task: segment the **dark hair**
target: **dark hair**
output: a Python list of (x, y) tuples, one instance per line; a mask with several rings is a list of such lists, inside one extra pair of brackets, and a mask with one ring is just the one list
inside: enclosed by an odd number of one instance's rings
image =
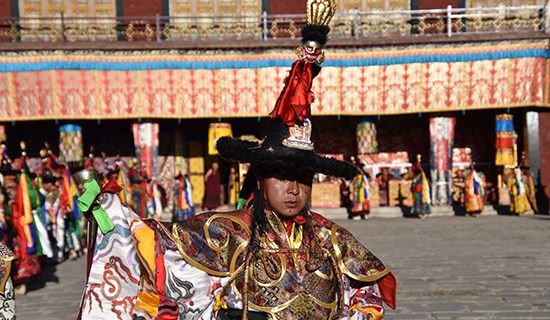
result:
[(255, 254), (260, 248), (260, 239), (255, 235), (257, 234), (260, 236), (265, 232), (267, 221), (264, 210), (265, 203), (264, 196), (264, 185), (262, 180), (259, 187), (255, 191), (253, 203), (253, 217), (251, 227), (251, 235), (249, 251), (247, 254)]

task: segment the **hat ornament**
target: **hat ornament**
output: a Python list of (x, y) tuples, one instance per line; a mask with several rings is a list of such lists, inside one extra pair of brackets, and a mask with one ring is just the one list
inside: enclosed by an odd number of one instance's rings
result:
[(308, 0), (306, 6), (307, 24), (311, 25), (320, 26), (327, 26), (334, 15), (336, 11), (336, 2), (332, 0)]

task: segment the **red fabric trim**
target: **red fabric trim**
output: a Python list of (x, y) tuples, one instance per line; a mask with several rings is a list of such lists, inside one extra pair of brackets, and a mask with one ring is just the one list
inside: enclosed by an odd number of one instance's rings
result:
[(397, 284), (395, 276), (391, 272), (378, 281), (378, 283), (383, 301), (391, 308), (394, 309), (396, 308), (396, 292)]
[(290, 235), (292, 231), (292, 228), (294, 224), (295, 223), (299, 225), (302, 225), (306, 223), (307, 222), (307, 218), (306, 218), (301, 214), (300, 214), (290, 219), (286, 220), (286, 230), (288, 235)]
[(306, 223), (307, 222), (307, 218), (306, 218), (301, 214), (298, 215), (293, 218), (293, 221), (299, 225), (302, 225)]
[(101, 189), (101, 193), (105, 193), (103, 192), (115, 194), (118, 193), (123, 190), (114, 179), (110, 179)]
[(248, 198), (245, 202), (245, 206), (247, 206), (253, 201), (255, 194), (255, 192), (252, 192)]

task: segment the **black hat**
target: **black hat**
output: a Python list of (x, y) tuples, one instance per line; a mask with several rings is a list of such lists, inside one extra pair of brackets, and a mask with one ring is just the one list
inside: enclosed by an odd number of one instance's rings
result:
[(136, 173), (131, 173), (129, 178), (130, 182), (130, 183), (135, 184), (140, 183), (145, 180), (143, 180), (139, 173), (135, 172)]
[(217, 149), (221, 156), (229, 160), (234, 160), (244, 163), (251, 163), (254, 168), (255, 172), (266, 176), (277, 174), (290, 175), (294, 173), (299, 173), (313, 176), (313, 174), (318, 173), (349, 179), (353, 178), (358, 173), (356, 167), (350, 163), (318, 155), (314, 152), (313, 145), (310, 139), (311, 122), (307, 119), (303, 121), (302, 125), (288, 126), (279, 119), (274, 119), (274, 123), (264, 141), (261, 143), (224, 137), (220, 138), (217, 143)]
[(45, 169), (43, 174), (42, 177), (42, 183), (54, 183), (60, 179), (59, 177), (55, 176), (51, 170), (47, 169)]
[(0, 145), (0, 153), (1, 151), (0, 157), (1, 161), (0, 166), (0, 174), (4, 176), (4, 177), (9, 176), (16, 176), (19, 172), (14, 168), (8, 155), (6, 149), (6, 145), (2, 142)]
[(2, 159), (2, 162), (0, 166), (0, 174), (4, 176), (4, 177), (11, 176), (15, 176), (20, 172), (13, 168), (13, 167), (11, 163), (6, 159)]

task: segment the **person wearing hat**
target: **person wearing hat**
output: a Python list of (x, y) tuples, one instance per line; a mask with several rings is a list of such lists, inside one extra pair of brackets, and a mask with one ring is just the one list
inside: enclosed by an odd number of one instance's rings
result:
[(128, 205), (132, 207), (142, 218), (148, 218), (147, 204), (148, 200), (146, 187), (147, 183), (144, 179), (145, 175), (143, 174), (142, 169), (137, 158), (133, 158), (128, 164), (128, 169), (127, 173), (129, 178), (130, 188), (130, 196), (128, 200)]
[(183, 175), (180, 170), (178, 175), (174, 177), (175, 183), (174, 188), (173, 207), (173, 211), (172, 222), (182, 222), (187, 220), (196, 215), (192, 197), (192, 186), (189, 179), (188, 175)]
[(13, 261), (17, 258), (9, 246), (13, 241), (13, 230), (10, 225), (9, 209), (7, 209), (9, 197), (4, 188), (5, 180), (12, 180), (16, 174), (11, 165), (11, 160), (7, 155), (5, 143), (1, 143), (0, 146), (0, 270), (6, 270), (0, 273), (0, 303), (2, 306), (2, 310), (0, 313), (5, 319), (15, 319), (15, 299), (14, 288), (10, 272)]
[(411, 191), (413, 195), (413, 199), (414, 201), (411, 213), (414, 216), (421, 219), (427, 218), (431, 212), (431, 196), (429, 182), (421, 166), (421, 156), (417, 154), (417, 163), (413, 170), (414, 176), (411, 187)]
[(474, 167), (474, 162), (472, 161), (468, 170), (466, 177), (464, 191), (464, 197), (465, 209), (466, 215), (473, 217), (478, 217), (483, 210), (485, 204), (484, 201), (484, 183), (481, 177)]
[(55, 262), (62, 262), (64, 259), (65, 235), (65, 223), (60, 205), (61, 205), (61, 196), (59, 186), (57, 185), (58, 179), (49, 169), (44, 169), (43, 173), (40, 177), (40, 181), (39, 194), (41, 206), (41, 216), (45, 224), (46, 224), (50, 242), (48, 246), (43, 246), (43, 251), (45, 256), (52, 259)]
[(465, 203), (465, 197), (466, 175), (466, 170), (461, 164), (459, 167), (453, 170), (452, 183), (452, 203), (453, 207), (456, 212), (460, 212), (463, 210)]
[(526, 189), (520, 167), (511, 168), (511, 173), (507, 181), (507, 186), (511, 196), (510, 212), (514, 215), (518, 216), (523, 214), (532, 210), (531, 206), (527, 197)]
[(76, 190), (68, 166), (62, 163), (49, 147), (46, 142), (45, 148), (40, 151), (43, 165), (42, 170), (42, 174), (39, 179), (40, 183), (39, 189), (43, 215), (44, 219), (48, 225), (48, 231), (50, 235), (51, 249), (53, 252), (53, 262), (62, 262), (68, 258), (72, 260), (76, 259), (81, 248), (80, 244), (81, 240), (79, 236), (80, 232), (80, 214), (74, 210), (73, 202), (73, 198), (76, 194)]
[(507, 186), (511, 196), (511, 200), (510, 212), (514, 215), (519, 216), (524, 214), (533, 210), (532, 204), (529, 200), (530, 188), (529, 183), (533, 181), (529, 179), (530, 175), (526, 176), (523, 171), (530, 169), (525, 163), (525, 154), (523, 151), (522, 155), (522, 159), (520, 164), (514, 168), (508, 168), (512, 170), (507, 180)]
[(536, 193), (533, 175), (531, 171), (529, 166), (525, 164), (525, 159), (520, 167), (522, 175), (522, 180), (525, 187), (526, 195), (528, 201), (532, 210), (536, 213), (538, 213), (538, 207), (536, 199)]
[[(120, 205), (120, 200), (108, 194), (102, 194), (101, 205), (116, 226), (112, 230), (99, 235), (93, 259), (79, 317), (86, 318), (153, 319), (382, 319), (386, 305), (395, 309), (396, 280), (392, 272), (348, 231), (308, 208), (314, 175), (318, 173), (351, 179), (358, 173), (353, 164), (318, 155), (311, 140), (312, 126), (310, 107), (312, 100), (311, 81), (320, 70), (319, 64), (322, 60), (322, 48), (328, 33), (328, 22), (334, 13), (336, 4), (329, 0), (308, 0), (308, 25), (304, 28), (302, 45), (299, 49), (299, 60), (295, 62), (271, 116), (273, 121), (268, 134), (261, 143), (222, 137), (217, 142), (217, 151), (227, 160), (250, 163), (249, 175), (254, 181), (250, 196), (240, 195), (249, 200), (242, 209), (229, 212), (204, 212), (183, 223), (162, 223), (155, 220), (143, 220)], [(110, 245), (111, 238), (124, 236), (122, 229), (131, 230), (131, 240), (118, 238), (115, 245)], [(88, 189), (98, 189), (91, 179), (83, 185)], [(107, 272), (112, 285), (102, 280)], [(140, 261), (136, 265), (134, 255)]]
[(358, 174), (352, 179), (349, 185), (349, 191), (350, 195), (351, 205), (348, 212), (348, 219), (352, 219), (356, 216), (358, 216), (362, 219), (366, 219), (366, 218), (370, 212), (370, 177), (368, 172), (364, 172), (361, 163), (356, 164)]
[(5, 194), (4, 208), (8, 223), (13, 233), (9, 240), (10, 242), (8, 246), (13, 252), (17, 258), (13, 261), (12, 278), (16, 294), (26, 294), (27, 290), (27, 284), (39, 275), (42, 267), (39, 260), (38, 253), (40, 246), (40, 241), (34, 232), (38, 228), (33, 213), (36, 203), (36, 191), (32, 182), (28, 175), (29, 171), (26, 162), (26, 148), (24, 142), (21, 142), (21, 157), (12, 163), (5, 161), (5, 156), (2, 162), (1, 171), (3, 178), (2, 182)]

